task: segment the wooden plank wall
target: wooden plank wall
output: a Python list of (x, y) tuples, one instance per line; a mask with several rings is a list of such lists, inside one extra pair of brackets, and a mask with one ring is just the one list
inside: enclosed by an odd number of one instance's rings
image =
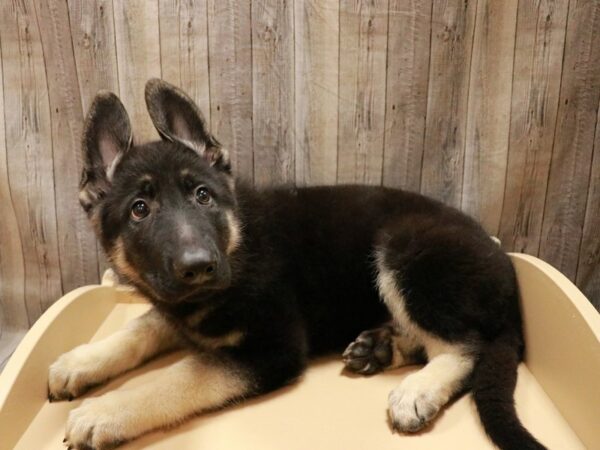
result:
[(283, 182), (304, 185), (344, 183), (380, 184), (418, 191), (450, 203), (479, 218), (490, 233), (499, 235), (506, 249), (540, 255), (577, 283), (598, 308), (600, 297), (600, 2), (589, 0), (256, 0), (246, 1), (224, 0), (22, 0), (0, 2), (0, 348), (12, 345), (56, 298), (77, 286), (96, 282), (106, 265), (76, 200), (80, 165), (79, 142), (83, 115), (98, 89), (117, 91), (130, 112), (138, 141), (157, 137), (144, 108), (143, 87), (147, 78), (159, 76), (181, 86), (197, 100), (217, 137), (230, 149), (236, 172), (259, 186)]

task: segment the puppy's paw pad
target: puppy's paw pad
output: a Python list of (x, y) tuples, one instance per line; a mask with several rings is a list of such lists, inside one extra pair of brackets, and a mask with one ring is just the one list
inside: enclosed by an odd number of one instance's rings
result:
[(346, 367), (350, 371), (366, 375), (374, 374), (383, 370), (391, 364), (393, 355), (392, 342), (390, 335), (379, 329), (364, 332), (359, 335), (356, 340), (347, 347), (343, 354), (343, 360)]
[(396, 430), (404, 432), (415, 432), (420, 430), (426, 426), (438, 413), (445, 402), (443, 398), (436, 391), (409, 385), (413, 383), (404, 383), (390, 393), (389, 398), (389, 413), (392, 425)]

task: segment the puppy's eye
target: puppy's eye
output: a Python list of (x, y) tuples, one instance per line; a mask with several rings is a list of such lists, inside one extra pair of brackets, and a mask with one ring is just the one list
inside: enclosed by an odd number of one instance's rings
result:
[(136, 200), (132, 206), (131, 211), (131, 216), (134, 220), (139, 221), (147, 217), (150, 212), (150, 209), (146, 202), (142, 200)]
[(206, 187), (202, 186), (201, 186), (196, 189), (195, 194), (196, 201), (200, 204), (205, 205), (209, 204), (211, 200), (211, 196)]

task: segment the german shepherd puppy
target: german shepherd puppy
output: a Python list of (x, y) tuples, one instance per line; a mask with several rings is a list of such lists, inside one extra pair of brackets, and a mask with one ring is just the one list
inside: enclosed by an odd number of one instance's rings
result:
[(116, 273), (149, 299), (154, 308), (105, 341), (81, 346), (61, 356), (49, 369), (49, 399), (71, 399), (161, 353), (183, 346), (193, 351), (145, 386), (89, 399), (69, 414), (65, 441), (69, 448), (107, 449), (157, 428), (175, 424), (193, 415), (274, 390), (297, 380), (312, 357), (341, 351), (347, 370), (367, 375), (408, 364), (425, 363), (424, 368), (406, 377), (388, 397), (391, 424), (401, 432), (414, 432), (426, 426), (452, 398), (470, 389), (485, 429), (495, 444), (504, 449), (544, 449), (518, 421), (513, 401), (517, 369), (523, 350), (518, 286), (510, 260), (475, 221), (456, 210), (418, 194), (379, 187), (353, 186), (255, 189), (233, 178), (228, 153), (210, 133), (198, 108), (184, 92), (158, 79), (148, 81), (145, 93), (149, 115), (163, 140), (134, 146), (129, 118), (119, 99), (110, 92), (99, 93), (89, 111), (84, 127), (83, 146), (84, 167), (79, 198)]

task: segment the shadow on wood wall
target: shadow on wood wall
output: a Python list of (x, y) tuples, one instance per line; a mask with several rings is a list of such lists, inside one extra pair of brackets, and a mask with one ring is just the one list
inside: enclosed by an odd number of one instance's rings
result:
[(143, 103), (143, 85), (149, 77), (162, 77), (182, 87), (198, 101), (216, 135), (231, 151), (236, 172), (262, 186), (285, 181), (299, 184), (360, 183), (401, 187), (436, 197), (480, 219), (488, 231), (501, 237), (505, 249), (539, 255), (574, 280), (596, 305), (600, 306), (600, 132), (598, 111), (600, 92), (600, 3), (595, 1), (389, 0), (318, 1), (300, 0), (162, 0), (158, 1), (8, 0), (1, 2), (0, 21), (0, 259), (1, 340), (16, 340), (55, 299), (78, 286), (97, 282), (105, 263), (76, 200), (80, 166), (79, 143), (83, 114), (99, 88), (117, 92), (129, 110), (139, 141), (156, 137)]

